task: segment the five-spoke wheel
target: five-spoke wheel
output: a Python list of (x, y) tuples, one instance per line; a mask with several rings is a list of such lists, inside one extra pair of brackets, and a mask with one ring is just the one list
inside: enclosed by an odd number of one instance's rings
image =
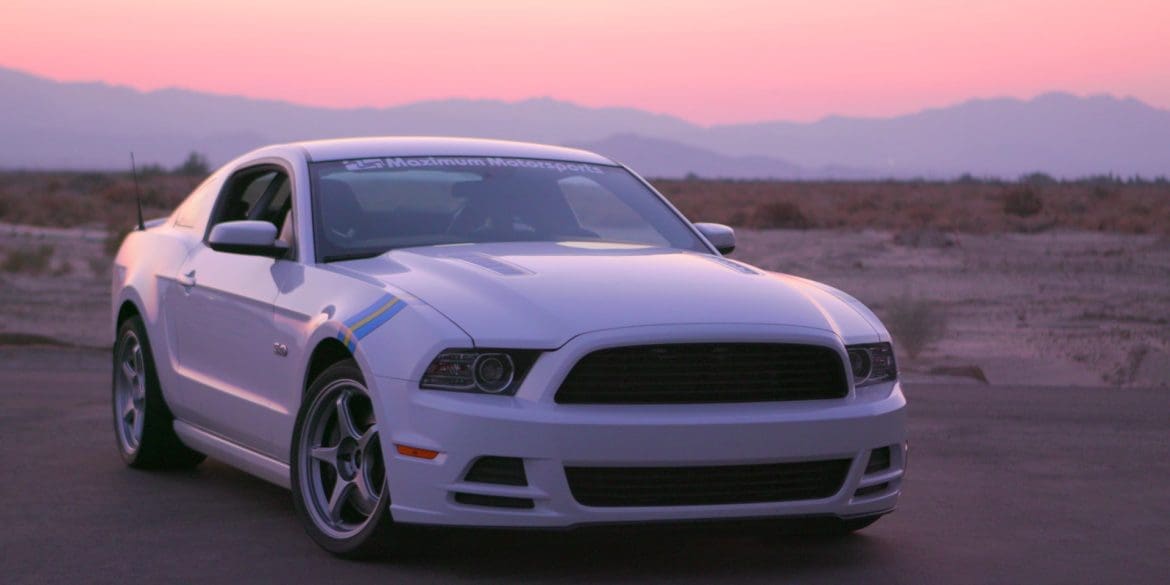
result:
[(295, 432), (292, 472), (294, 500), (310, 535), (327, 550), (343, 556), (363, 556), (384, 547), (390, 519), (387, 512), (388, 494), (385, 466), (373, 404), (355, 363), (347, 361), (329, 367), (311, 386), (299, 414)]

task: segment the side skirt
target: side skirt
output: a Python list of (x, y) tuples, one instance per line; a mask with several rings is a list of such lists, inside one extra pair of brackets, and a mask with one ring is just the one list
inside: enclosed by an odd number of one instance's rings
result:
[(285, 488), (290, 489), (290, 469), (289, 465), (255, 452), (237, 444), (176, 419), (173, 426), (178, 437), (189, 447), (255, 476)]

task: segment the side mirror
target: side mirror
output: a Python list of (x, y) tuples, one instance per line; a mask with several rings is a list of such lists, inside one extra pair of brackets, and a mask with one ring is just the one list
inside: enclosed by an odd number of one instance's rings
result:
[(208, 244), (212, 249), (220, 252), (263, 256), (275, 258), (280, 258), (288, 252), (288, 246), (285, 242), (277, 241), (277, 231), (274, 224), (264, 221), (243, 220), (225, 222), (215, 225), (208, 237)]
[(736, 246), (736, 240), (734, 230), (730, 227), (725, 225), (713, 223), (696, 223), (694, 227), (722, 254), (729, 254), (735, 250)]

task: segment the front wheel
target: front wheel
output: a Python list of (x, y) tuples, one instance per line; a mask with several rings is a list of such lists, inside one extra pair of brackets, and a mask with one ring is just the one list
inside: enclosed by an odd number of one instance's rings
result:
[(298, 414), (294, 432), (291, 460), (291, 484), (297, 512), (308, 533), (322, 548), (341, 557), (358, 558), (388, 551), (393, 523), (389, 511), (389, 493), (379, 431), (371, 398), (356, 363), (348, 359), (329, 367), (312, 383)]

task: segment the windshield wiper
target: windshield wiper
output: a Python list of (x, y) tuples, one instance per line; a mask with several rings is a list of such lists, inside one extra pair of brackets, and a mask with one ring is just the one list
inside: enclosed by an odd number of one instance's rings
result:
[(389, 250), (367, 250), (365, 251), (357, 251), (323, 256), (322, 260), (326, 263), (351, 260), (364, 259), (376, 257), (381, 255)]

